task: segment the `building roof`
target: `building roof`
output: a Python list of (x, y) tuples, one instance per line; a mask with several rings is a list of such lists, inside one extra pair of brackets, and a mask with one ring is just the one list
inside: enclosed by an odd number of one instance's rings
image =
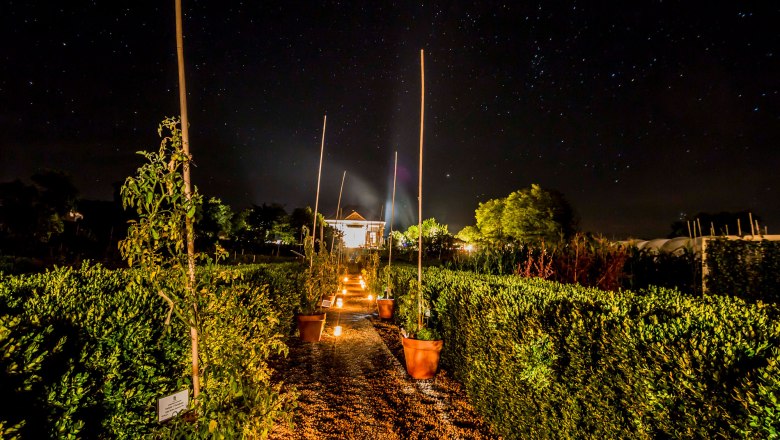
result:
[(367, 220), (355, 211), (354, 211), (346, 217), (345, 216), (344, 220), (350, 220), (365, 221)]

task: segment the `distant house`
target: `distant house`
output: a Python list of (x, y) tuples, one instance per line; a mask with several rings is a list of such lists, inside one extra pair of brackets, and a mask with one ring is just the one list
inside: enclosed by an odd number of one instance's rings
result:
[(330, 219), (326, 220), (327, 224), (343, 234), (343, 238), (346, 248), (351, 249), (363, 248), (372, 249), (381, 247), (383, 244), (383, 240), (385, 221), (373, 221), (367, 220), (354, 210), (353, 212), (343, 219)]

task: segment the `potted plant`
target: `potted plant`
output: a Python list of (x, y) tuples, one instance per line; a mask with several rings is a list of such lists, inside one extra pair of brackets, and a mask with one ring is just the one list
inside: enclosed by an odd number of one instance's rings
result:
[(408, 293), (399, 307), (399, 314), (401, 315), (403, 343), (407, 371), (410, 376), (416, 379), (429, 379), (434, 376), (438, 368), (439, 358), (443, 343), (434, 327), (429, 324), (433, 314), (429, 302), (424, 299), (422, 277), (422, 257), (423, 251), (422, 228), (422, 199), (423, 138), (424, 92), (424, 54), (421, 49), (421, 70), (422, 84), (420, 134), (420, 145), (418, 182), (418, 275), (417, 280), (410, 281)]
[(308, 342), (318, 342), (325, 324), (326, 314), (321, 310), (322, 298), (329, 298), (335, 294), (338, 285), (336, 264), (332, 260), (330, 255), (323, 245), (317, 253), (314, 249), (313, 237), (307, 235), (305, 243), (306, 262), (308, 266), (305, 271), (304, 286), (299, 312), (296, 316), (298, 328), (301, 340)]
[(405, 361), (408, 375), (416, 379), (431, 379), (437, 372), (441, 350), (443, 346), (443, 342), (437, 329), (435, 311), (431, 309), (429, 301), (419, 292), (417, 280), (410, 280), (408, 293), (399, 298), (399, 302), (397, 310), (397, 316), (400, 321)]
[(385, 277), (387, 281), (382, 297), (378, 297), (377, 304), (380, 319), (392, 319), (395, 303), (392, 297), (391, 269), (392, 261), (393, 239), (394, 207), (395, 198), (398, 155), (396, 150), (395, 155), (394, 171), (393, 186), (391, 206), (391, 215), (388, 251), (388, 264), (384, 269)]

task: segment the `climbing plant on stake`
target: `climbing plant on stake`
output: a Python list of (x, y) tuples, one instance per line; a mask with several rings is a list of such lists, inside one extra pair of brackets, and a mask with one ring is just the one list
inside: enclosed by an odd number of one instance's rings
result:
[[(192, 194), (190, 170), (189, 127), (186, 96), (186, 87), (184, 66), (182, 10), (181, 0), (175, 0), (176, 35), (179, 94), (181, 118), (181, 134), (182, 152), (189, 159), (182, 164), (182, 170), (184, 197), (191, 202)], [(188, 290), (191, 295), (195, 296), (195, 259), (193, 214), (185, 218), (187, 250), (188, 273), (187, 284)], [(198, 350), (198, 332), (195, 326), (191, 324), (190, 329), (192, 357), (191, 355), (192, 367), (193, 397), (197, 398), (200, 391), (199, 359)]]
[[(187, 196), (185, 190), (183, 168), (191, 159), (183, 150), (178, 118), (167, 118), (160, 124), (158, 132), (162, 138), (158, 152), (138, 151), (148, 161), (138, 169), (135, 175), (127, 178), (120, 191), (124, 209), (134, 209), (139, 220), (131, 220), (128, 227), (127, 238), (119, 243), (119, 250), (129, 266), (138, 268), (134, 282), (145, 287), (150, 287), (169, 304), (167, 324), (174, 313), (192, 329), (197, 329), (197, 311), (194, 284), (190, 284), (189, 260), (186, 243), (188, 220), (192, 220), (198, 207), (203, 201), (196, 189)], [(198, 375), (198, 370), (193, 370), (193, 376)], [(192, 255), (193, 264), (197, 255)], [(196, 347), (192, 354), (197, 356)]]

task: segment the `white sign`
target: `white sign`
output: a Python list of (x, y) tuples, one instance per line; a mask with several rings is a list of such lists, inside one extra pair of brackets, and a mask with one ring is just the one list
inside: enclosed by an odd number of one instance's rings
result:
[(321, 307), (328, 308), (330, 308), (332, 303), (330, 300), (322, 300)]
[(182, 411), (186, 410), (188, 406), (188, 390), (186, 389), (172, 395), (164, 397), (158, 400), (158, 422), (162, 422), (174, 417)]

